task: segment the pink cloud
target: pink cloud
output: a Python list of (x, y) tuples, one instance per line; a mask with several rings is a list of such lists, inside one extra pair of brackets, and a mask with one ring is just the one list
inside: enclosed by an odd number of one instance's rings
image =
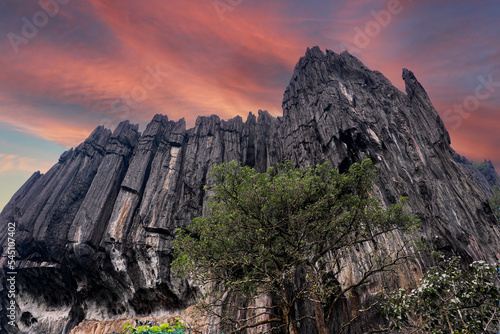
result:
[[(225, 118), (267, 108), (275, 116), (281, 115), (281, 100), (284, 89), (296, 63), (308, 46), (318, 45), (340, 53), (342, 42), (353, 44), (357, 29), (365, 29), (367, 23), (375, 19), (371, 11), (387, 10), (387, 4), (364, 0), (337, 2), (321, 5), (321, 12), (312, 4), (294, 12), (295, 3), (280, 1), (246, 1), (222, 14), (215, 9), (211, 0), (175, 1), (152, 0), (147, 2), (130, 1), (91, 0), (65, 9), (60, 18), (64, 23), (58, 31), (55, 19), (39, 36), (23, 47), (21, 53), (3, 52), (0, 56), (0, 122), (7, 123), (20, 130), (68, 146), (76, 146), (100, 123), (111, 120), (113, 124), (126, 118), (145, 124), (156, 113), (163, 113), (174, 119), (185, 117), (191, 126), (198, 115), (217, 114)], [(471, 29), (462, 14), (453, 16), (450, 25), (438, 26), (440, 13), (451, 14), (455, 8), (443, 1), (401, 1), (403, 11), (391, 17), (391, 21), (356, 55), (369, 67), (380, 71), (402, 90), (401, 68), (406, 67), (415, 73), (430, 95), (438, 111), (442, 112), (474, 90), (474, 77), (492, 72), (494, 68), (480, 67), (477, 57), (478, 50), (489, 57), (483, 63), (492, 64), (500, 49), (495, 40), (480, 36), (484, 30)], [(497, 154), (499, 139), (494, 135), (476, 135), (489, 142), (479, 150), (473, 150), (466, 137), (475, 131), (496, 134), (498, 115), (485, 112), (483, 108), (498, 107), (500, 102), (493, 98), (464, 123), (459, 131), (451, 131), (454, 148), (491, 158)], [(140, 90), (148, 73), (146, 69), (158, 67), (168, 74), (156, 88), (147, 90), (147, 97), (135, 102), (133, 107), (124, 104), (124, 96)], [(128, 111), (123, 113), (113, 107), (117, 102)], [(93, 27), (98, 27), (102, 33), (89, 34)], [(85, 24), (79, 14), (94, 21)], [(473, 78), (469, 86), (461, 84)], [(104, 32), (107, 38), (98, 39)], [(468, 3), (461, 0), (456, 4)]]
[(0, 154), (0, 176), (4, 175), (11, 172), (22, 172), (31, 173), (37, 170), (44, 173), (53, 166), (54, 162), (52, 161), (45, 161), (29, 157), (23, 157), (15, 155), (10, 155)]

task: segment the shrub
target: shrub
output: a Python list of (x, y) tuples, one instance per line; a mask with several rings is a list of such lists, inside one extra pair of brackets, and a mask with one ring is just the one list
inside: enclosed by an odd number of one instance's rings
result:
[(466, 269), (462, 268), (460, 258), (455, 257), (449, 260), (442, 260), (439, 266), (430, 269), (421, 280), (418, 287), (409, 291), (401, 289), (390, 294), (383, 308), (390, 321), (390, 330), (409, 330), (413, 333), (431, 333), (435, 334), (454, 333), (467, 334), (498, 333), (500, 321), (499, 304), (500, 294), (498, 264), (489, 264), (483, 261), (475, 261)]
[(125, 324), (121, 334), (168, 334), (166, 333), (175, 334), (185, 334), (185, 331), (187, 328), (186, 324), (182, 323), (177, 317), (176, 322), (171, 324), (169, 323), (165, 323), (158, 326), (150, 326), (146, 325), (135, 327), (129, 323)]

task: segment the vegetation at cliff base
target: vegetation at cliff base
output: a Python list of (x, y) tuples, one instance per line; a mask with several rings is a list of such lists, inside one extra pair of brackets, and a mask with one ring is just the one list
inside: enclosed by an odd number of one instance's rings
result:
[(439, 266), (430, 269), (421, 280), (417, 288), (408, 291), (401, 289), (388, 295), (388, 299), (384, 306), (385, 314), (390, 320), (390, 332), (399, 331), (418, 334), (426, 333), (441, 334), (468, 334), (499, 333), (500, 313), (499, 307), (500, 291), (498, 264), (489, 264), (483, 261), (475, 261), (467, 268), (463, 268), (461, 259), (456, 257), (448, 260), (442, 260)]
[(150, 326), (146, 325), (135, 327), (129, 323), (125, 324), (121, 334), (185, 334), (185, 330), (187, 329), (187, 326), (176, 318), (176, 322), (171, 324), (169, 323), (165, 323), (158, 326)]
[[(202, 310), (220, 318), (225, 332), (238, 332), (247, 328), (265, 325), (282, 328), (288, 333), (298, 333), (297, 323), (307, 320), (314, 321), (320, 334), (327, 334), (336, 308), (342, 300), (379, 274), (394, 268), (409, 257), (407, 242), (401, 230), (408, 230), (416, 226), (416, 219), (405, 214), (402, 203), (384, 208), (371, 193), (376, 176), (376, 167), (368, 160), (352, 165), (348, 172), (340, 174), (327, 163), (299, 170), (289, 162), (261, 173), (233, 162), (214, 167), (206, 191), (211, 194), (207, 215), (195, 219), (192, 225), (180, 231), (174, 241), (175, 260), (172, 267), (180, 276), (192, 278), (203, 287), (199, 297), (199, 305)], [(305, 302), (311, 303), (315, 314), (296, 314), (296, 309)], [(390, 252), (379, 244), (382, 236), (394, 239)], [(352, 274), (354, 262), (363, 259), (363, 265), (356, 265), (356, 274)], [(342, 280), (341, 275), (351, 275), (349, 281)], [(358, 316), (366, 310), (359, 310)]]

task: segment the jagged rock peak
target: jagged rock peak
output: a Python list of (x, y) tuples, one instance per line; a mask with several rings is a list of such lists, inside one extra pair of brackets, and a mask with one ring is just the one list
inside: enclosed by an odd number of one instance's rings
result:
[(407, 94), (402, 92), (394, 86), (384, 75), (377, 71), (373, 71), (367, 67), (358, 59), (345, 51), (340, 54), (327, 50), (324, 54), (317, 46), (307, 50), (305, 57), (301, 58), (296, 66), (289, 84), (284, 94), (283, 103), (283, 117), (292, 119), (297, 123), (297, 119), (310, 120), (310, 115), (303, 115), (305, 108), (297, 108), (288, 101), (298, 102), (308, 101), (313, 97), (317, 108), (320, 101), (335, 99), (322, 107), (329, 110), (336, 106), (338, 110), (348, 110), (352, 111), (344, 119), (354, 118), (356, 123), (370, 123), (375, 119), (386, 118), (391, 111), (399, 112), (403, 106), (411, 106), (406, 122), (412, 122), (416, 119), (424, 123), (426, 140), (432, 143), (443, 141), (450, 144), (449, 135), (441, 119), (422, 86), (411, 71), (403, 68), (403, 78), (405, 82)]

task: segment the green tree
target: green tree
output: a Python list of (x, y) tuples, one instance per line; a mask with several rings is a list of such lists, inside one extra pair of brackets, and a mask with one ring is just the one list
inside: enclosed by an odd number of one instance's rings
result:
[(493, 196), (489, 199), (491, 207), (496, 216), (499, 221), (500, 219), (500, 186), (498, 185), (493, 188)]
[(387, 316), (391, 321), (389, 330), (393, 331), (397, 330), (414, 333), (453, 334), (465, 334), (498, 333), (500, 320), (499, 305), (500, 294), (498, 270), (498, 264), (489, 264), (482, 261), (473, 262), (466, 271), (462, 266), (461, 259), (456, 257), (449, 260), (443, 260), (439, 266), (430, 269), (421, 280), (418, 287), (409, 291), (401, 289), (388, 295), (388, 299), (383, 307)]
[[(176, 259), (172, 266), (180, 275), (190, 277), (207, 289), (202, 296), (200, 304), (219, 316), (224, 323), (232, 324), (233, 333), (267, 323), (279, 324), (289, 333), (297, 333), (297, 320), (293, 310), (301, 300), (307, 299), (314, 304), (314, 316), (304, 317), (314, 319), (320, 334), (326, 334), (335, 308), (344, 296), (370, 280), (374, 275), (393, 268), (409, 257), (403, 241), (401, 247), (389, 252), (377, 246), (376, 240), (383, 235), (394, 233), (394, 237), (403, 238), (399, 231), (412, 228), (417, 220), (404, 213), (401, 203), (382, 210), (381, 204), (371, 193), (377, 170), (368, 159), (360, 163), (354, 163), (346, 174), (340, 174), (326, 163), (304, 169), (297, 169), (289, 162), (261, 173), (233, 162), (214, 167), (211, 176), (212, 184), (205, 189), (211, 194), (208, 214), (194, 219), (193, 224), (180, 231), (174, 241)], [(355, 269), (362, 272), (354, 281), (340, 283), (340, 275), (348, 264), (343, 259), (364, 246), (368, 261)], [(265, 295), (272, 295), (276, 305), (259, 306), (252, 302)], [(221, 310), (232, 309), (228, 306), (239, 308), (240, 320)], [(298, 287), (294, 283), (298, 273), (303, 273), (304, 284)], [(242, 298), (250, 302), (244, 307), (229, 303)], [(225, 289), (220, 288), (219, 282), (225, 283)], [(227, 290), (232, 297), (227, 299)]]

